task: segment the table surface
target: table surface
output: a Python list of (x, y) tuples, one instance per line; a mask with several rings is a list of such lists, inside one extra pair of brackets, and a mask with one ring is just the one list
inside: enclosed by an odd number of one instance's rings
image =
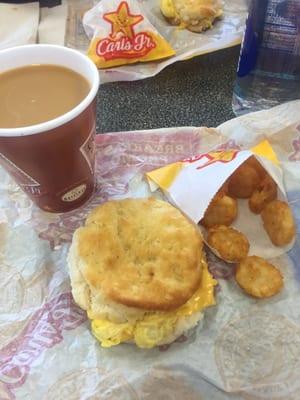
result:
[(239, 46), (200, 56), (190, 60), (175, 63), (162, 71), (154, 77), (143, 80), (131, 82), (117, 82), (101, 85), (99, 89), (97, 111), (97, 131), (101, 133), (131, 130), (150, 129), (177, 126), (203, 126), (214, 127), (229, 119), (234, 117), (231, 105), (233, 86), (239, 54)]

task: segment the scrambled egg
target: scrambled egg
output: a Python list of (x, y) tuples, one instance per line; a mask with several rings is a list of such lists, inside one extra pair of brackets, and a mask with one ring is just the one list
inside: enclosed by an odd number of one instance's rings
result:
[(160, 8), (164, 16), (168, 18), (179, 18), (179, 16), (173, 4), (173, 0), (161, 0)]
[(167, 18), (171, 19), (175, 19), (179, 21), (178, 26), (179, 29), (184, 29), (187, 27), (187, 23), (181, 20), (181, 18), (174, 6), (173, 1), (174, 0), (161, 0), (160, 5), (161, 11), (163, 15)]
[(174, 311), (170, 312), (150, 312), (145, 315), (143, 319), (139, 320), (134, 323), (115, 323), (105, 319), (92, 319), (91, 311), (87, 313), (91, 321), (92, 331), (94, 335), (101, 343), (102, 347), (110, 347), (128, 341), (134, 341), (140, 348), (150, 348), (160, 344), (175, 331), (177, 323), (185, 317), (189, 317), (201, 311), (207, 307), (215, 304), (214, 293), (214, 287), (217, 283), (210, 274), (205, 262), (203, 269), (201, 285), (196, 291), (189, 301)]

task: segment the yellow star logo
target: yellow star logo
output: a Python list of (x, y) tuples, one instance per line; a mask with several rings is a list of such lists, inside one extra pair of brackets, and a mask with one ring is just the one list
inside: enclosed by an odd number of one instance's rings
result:
[(133, 26), (137, 24), (143, 20), (143, 15), (134, 15), (130, 14), (129, 8), (127, 2), (124, 1), (119, 4), (117, 11), (104, 14), (103, 18), (112, 25), (112, 28), (110, 36), (114, 39), (118, 33), (122, 33), (125, 37), (132, 38), (134, 34)]

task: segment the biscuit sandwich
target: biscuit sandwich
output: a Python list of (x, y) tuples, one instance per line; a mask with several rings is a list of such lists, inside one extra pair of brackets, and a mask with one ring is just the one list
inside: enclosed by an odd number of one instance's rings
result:
[(161, 0), (160, 7), (163, 15), (171, 25), (178, 25), (191, 31), (199, 33), (208, 29), (212, 28), (214, 22), (218, 19), (222, 18), (223, 14), (223, 0)]
[(72, 293), (76, 303), (86, 311), (91, 322), (92, 331), (103, 347), (110, 347), (124, 342), (133, 343), (142, 348), (147, 348), (170, 343), (196, 325), (203, 318), (203, 309), (215, 304), (214, 295), (214, 287), (217, 283), (209, 273), (206, 262), (201, 234), (195, 225), (191, 222), (177, 209), (168, 203), (154, 198), (147, 199), (129, 199), (107, 202), (94, 209), (88, 217), (84, 226), (77, 229), (74, 234), (68, 257), (68, 263), (72, 287)]

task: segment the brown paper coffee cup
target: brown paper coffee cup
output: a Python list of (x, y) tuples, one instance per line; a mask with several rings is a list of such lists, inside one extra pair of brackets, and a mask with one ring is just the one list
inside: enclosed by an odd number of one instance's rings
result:
[(96, 120), (96, 96), (99, 84), (99, 75), (96, 67), (88, 58), (75, 50), (53, 45), (28, 45), (0, 51), (0, 73), (10, 69), (32, 64), (54, 64), (72, 69), (86, 78), (90, 84), (90, 91), (81, 103), (67, 113), (52, 120), (39, 124), (22, 128), (0, 129), (0, 163), (34, 202), (43, 210), (51, 212), (66, 212), (78, 207), (88, 200), (94, 190), (94, 160), (95, 154), (94, 143)]

